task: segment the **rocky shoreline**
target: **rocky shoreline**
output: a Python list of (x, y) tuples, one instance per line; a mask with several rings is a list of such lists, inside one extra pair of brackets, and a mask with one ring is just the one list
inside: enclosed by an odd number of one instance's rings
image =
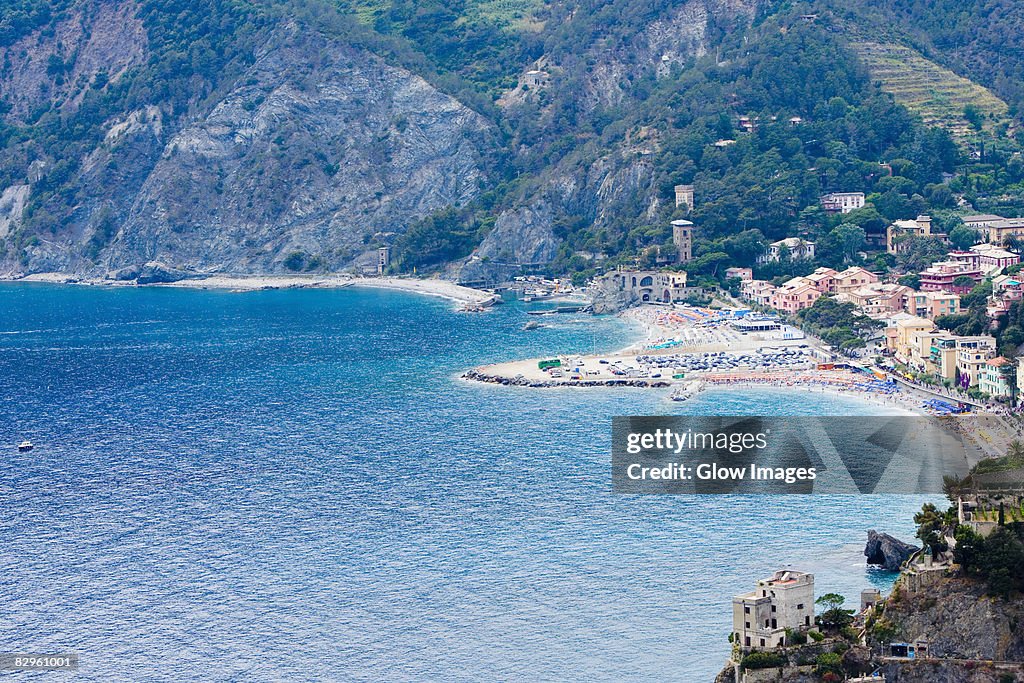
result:
[(356, 287), (397, 290), (444, 298), (462, 305), (486, 306), (494, 302), (497, 297), (492, 293), (463, 286), (450, 281), (436, 278), (397, 277), (393, 276), (362, 277), (344, 273), (336, 274), (257, 275), (203, 274), (187, 273), (155, 263), (151, 263), (141, 268), (123, 269), (109, 277), (89, 277), (60, 273), (38, 273), (0, 280), (14, 282), (102, 286), (155, 286), (181, 288), (208, 289), (242, 292), (284, 289), (332, 289)]
[(664, 380), (632, 379), (570, 380), (533, 380), (520, 376), (511, 378), (504, 376), (484, 373), (477, 370), (470, 370), (462, 375), (462, 379), (494, 384), (535, 388), (552, 388), (568, 386), (577, 387), (621, 387), (644, 388), (662, 388), (671, 386), (670, 382)]

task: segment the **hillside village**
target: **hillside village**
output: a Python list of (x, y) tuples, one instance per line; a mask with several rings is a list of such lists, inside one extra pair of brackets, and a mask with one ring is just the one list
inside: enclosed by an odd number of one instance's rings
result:
[[(855, 356), (875, 355), (877, 363), (913, 382), (936, 386), (949, 393), (1016, 407), (1019, 387), (1024, 387), (1024, 357), (1017, 358), (1017, 348), (1024, 340), (1016, 323), (1024, 293), (1020, 248), (1024, 242), (1024, 219), (966, 213), (958, 218), (955, 239), (937, 228), (929, 215), (891, 222), (882, 233), (868, 237), (857, 259), (861, 264), (839, 270), (818, 264), (815, 242), (796, 236), (766, 244), (752, 267), (728, 267), (721, 272), (719, 291), (730, 291), (754, 309), (788, 318), (789, 322), (805, 327), (812, 313), (839, 303), (830, 323), (832, 327), (855, 326), (872, 332), (847, 335), (836, 351)], [(620, 268), (611, 275), (636, 303), (690, 302), (708, 292), (706, 277), (695, 283), (687, 274), (693, 261), (693, 236), (700, 228), (687, 219), (672, 220), (673, 264), (659, 255), (660, 268)], [(864, 192), (830, 193), (821, 197), (821, 209), (832, 214), (846, 214), (865, 208)], [(872, 267), (887, 260), (900, 264), (900, 257), (927, 247), (931, 255), (918, 270)], [(676, 207), (688, 214), (695, 204), (693, 186), (676, 186)], [(757, 278), (757, 273), (781, 267), (809, 272), (791, 277)], [(962, 331), (972, 325), (981, 329)]]

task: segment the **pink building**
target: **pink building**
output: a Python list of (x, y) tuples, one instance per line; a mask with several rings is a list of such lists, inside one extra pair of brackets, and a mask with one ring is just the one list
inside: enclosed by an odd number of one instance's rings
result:
[(945, 315), (952, 315), (960, 312), (960, 296), (954, 293), (940, 290), (941, 291), (910, 291), (907, 296), (905, 304), (905, 310), (912, 315), (932, 320)]
[[(921, 282), (920, 287), (921, 291), (946, 291), (961, 294), (969, 292), (975, 284), (983, 280), (983, 275), (980, 269), (960, 261), (940, 261), (933, 264), (919, 274)], [(957, 279), (964, 276), (969, 277), (973, 282), (969, 285), (956, 286), (952, 283)]]
[(835, 279), (838, 273), (831, 268), (819, 267), (811, 274), (805, 277), (807, 280), (811, 281), (820, 292), (825, 293), (835, 293)]
[(738, 278), (743, 281), (749, 281), (753, 280), (753, 272), (751, 268), (731, 267), (725, 270), (725, 276), (727, 279), (734, 278)]
[(861, 311), (870, 316), (882, 316), (886, 314), (904, 310), (906, 299), (914, 292), (910, 288), (896, 284), (871, 283), (837, 295), (837, 299), (851, 302)]
[(822, 292), (818, 290), (814, 283), (806, 278), (796, 277), (785, 283), (775, 291), (771, 305), (775, 309), (789, 313), (795, 313), (813, 305), (816, 300), (822, 296)]
[(867, 285), (880, 282), (880, 280), (878, 276), (863, 268), (854, 266), (834, 275), (834, 287), (830, 290), (839, 293), (849, 292)]

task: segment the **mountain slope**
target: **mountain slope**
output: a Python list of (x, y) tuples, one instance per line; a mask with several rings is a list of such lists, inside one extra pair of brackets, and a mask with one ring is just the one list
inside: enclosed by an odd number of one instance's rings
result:
[[(267, 30), (242, 69), (204, 103), (179, 104), (155, 91), (144, 107), (112, 116), (98, 125), (102, 138), (83, 141), (58, 159), (30, 136), (20, 145), (26, 154), (39, 155), (31, 164), (37, 177), (11, 182), (11, 197), (31, 186), (33, 202), (8, 202), (8, 242), (21, 247), (20, 259), (7, 268), (93, 272), (156, 260), (195, 270), (274, 271), (287, 259), (293, 266), (339, 268), (375, 246), (381, 235), (401, 231), (414, 218), (473, 198), (486, 183), (485, 156), (493, 152), (497, 139), (491, 123), (403, 68), (389, 65), (374, 55), (293, 23)], [(0, 85), (8, 93), (9, 121), (24, 123), (35, 103), (33, 91), (51, 91), (50, 110), (65, 120), (74, 117), (83, 100), (96, 90), (91, 45), (98, 40), (114, 56), (118, 45), (133, 45), (120, 61), (105, 61), (110, 90), (132, 77), (132, 67), (153, 56), (136, 37), (141, 24), (129, 21), (139, 9), (131, 2), (97, 5), (93, 16), (80, 15), (58, 23), (54, 37), (36, 31), (8, 51), (22, 62)], [(75, 61), (62, 85), (39, 69), (57, 50), (75, 50)], [(61, 40), (72, 34), (82, 35), (79, 48)], [(105, 31), (109, 23), (121, 30)]]
[(197, 270), (219, 269), (270, 270), (282, 257), (299, 253), (305, 262), (338, 269), (385, 234), (400, 231), (412, 217), (471, 200), (486, 181), (482, 159), (495, 141), (488, 123), (480, 116), (407, 71), (385, 65), (376, 58), (291, 26), (271, 41), (242, 76), (239, 85), (224, 96), (208, 116), (191, 123), (170, 139), (146, 180), (110, 248), (109, 266), (123, 266), (142, 260), (162, 260)]
[[(751, 265), (765, 240), (797, 234), (819, 240), (824, 261), (842, 264), (860, 252), (853, 229), (877, 234), (887, 221), (931, 211), (943, 222), (960, 195), (981, 201), (978, 187), (1008, 206), (1024, 205), (1024, 176), (1011, 161), (1017, 149), (997, 100), (988, 108), (1000, 121), (984, 120), (985, 162), (971, 166), (944, 131), (930, 128), (876, 85), (854, 48), (868, 40), (894, 51), (915, 35), (905, 27), (849, 21), (862, 2), (808, 16), (805, 4), (752, 0), (506, 2), (409, 0), (329, 3), (324, 0), (71, 0), (60, 3), (20, 0), (0, 15), (0, 218), (0, 274), (49, 270), (96, 274), (153, 260), (199, 271), (334, 270), (365, 265), (379, 245), (391, 245), (397, 271), (439, 269), (454, 277), (486, 282), (530, 271), (571, 272), (577, 279), (620, 263), (651, 264), (671, 252), (669, 221), (684, 214), (674, 206), (672, 187), (682, 182), (696, 186), (694, 279), (716, 280), (724, 265)], [(815, 210), (819, 194), (833, 189), (869, 193), (871, 210), (841, 220)], [(943, 174), (959, 170), (969, 179), (942, 189)], [(926, 64), (946, 64), (943, 48), (930, 46)], [(969, 100), (984, 91), (956, 79)]]

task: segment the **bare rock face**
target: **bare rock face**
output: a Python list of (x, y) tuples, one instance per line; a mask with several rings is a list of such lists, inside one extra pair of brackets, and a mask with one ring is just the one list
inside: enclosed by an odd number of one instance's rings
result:
[(11, 104), (10, 117), (20, 120), (39, 104), (53, 102), (66, 111), (76, 108), (96, 75), (103, 71), (113, 83), (127, 70), (145, 59), (148, 40), (143, 24), (136, 16), (137, 5), (129, 0), (78, 5), (68, 17), (57, 24), (52, 34), (37, 32), (20, 40), (7, 48), (0, 48), (0, 63), (9, 64), (9, 68), (0, 69), (0, 97)]
[(664, 17), (649, 24), (618, 51), (601, 59), (590, 72), (584, 97), (589, 106), (613, 106), (620, 103), (624, 94), (622, 83), (638, 76), (652, 66), (659, 77), (667, 75), (673, 64), (680, 65), (692, 58), (707, 54), (714, 21), (735, 21), (747, 23), (753, 19), (758, 4), (757, 0), (689, 0), (676, 7)]
[(14, 226), (20, 222), (30, 191), (30, 186), (26, 184), (11, 185), (0, 193), (0, 238), (6, 237)]
[[(931, 656), (940, 658), (1024, 662), (1024, 629), (1019, 628), (1024, 621), (1024, 602), (1020, 599), (1002, 599), (986, 595), (986, 584), (978, 579), (946, 578), (916, 593), (903, 588), (898, 588), (898, 596), (889, 598), (885, 603), (884, 618), (896, 627), (896, 641), (911, 642), (920, 639), (928, 640)], [(919, 680), (947, 680), (943, 678)], [(975, 680), (952, 678), (948, 680)]]
[(651, 200), (657, 193), (653, 179), (653, 169), (649, 161), (634, 148), (613, 150), (587, 163), (566, 162), (548, 174), (544, 182), (523, 202), (525, 206), (508, 209), (499, 215), (494, 228), (459, 271), (458, 276), (462, 281), (497, 282), (544, 265), (556, 257), (562, 242), (556, 231), (558, 220), (579, 220), (591, 223), (595, 230), (614, 229), (618, 217), (625, 213), (633, 213), (639, 204), (641, 212), (651, 210)]
[(523, 266), (534, 266), (546, 264), (556, 256), (559, 242), (553, 232), (553, 212), (547, 203), (541, 200), (534, 205), (502, 213), (495, 222), (495, 226), (460, 272), (460, 278), (464, 281), (483, 281), (501, 280), (519, 275)]
[(464, 203), (475, 196), (485, 179), (482, 157), (493, 143), (490, 126), (482, 117), (405, 70), (386, 65), (376, 57), (292, 27), (261, 54), (251, 68), (206, 118), (187, 126), (165, 144), (161, 157), (141, 188), (106, 257), (109, 269), (152, 259), (196, 271), (266, 272), (280, 270), (290, 254), (302, 254), (301, 262), (337, 269), (353, 259), (375, 233), (401, 232), (408, 223), (435, 210)]
[(902, 565), (914, 553), (921, 548), (903, 542), (887, 534), (881, 533), (871, 529), (868, 533), (868, 539), (864, 553), (868, 564), (881, 566), (888, 571), (899, 571)]

